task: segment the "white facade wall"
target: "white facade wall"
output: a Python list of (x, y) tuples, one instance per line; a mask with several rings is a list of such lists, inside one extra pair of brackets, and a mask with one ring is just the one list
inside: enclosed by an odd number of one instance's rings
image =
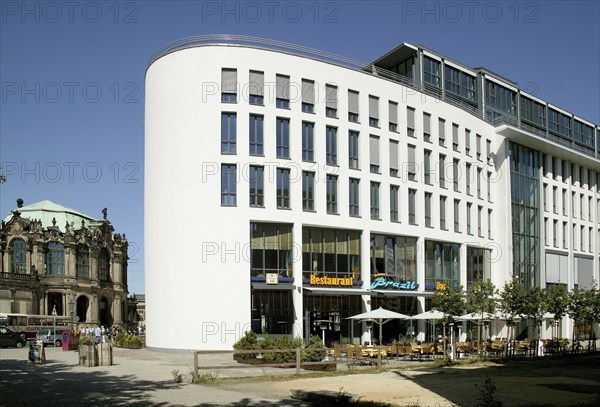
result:
[[(461, 284), (466, 287), (466, 245), (492, 248), (492, 281), (498, 288), (511, 278), (512, 262), (510, 251), (512, 243), (508, 143), (491, 125), (460, 109), (401, 85), (369, 74), (302, 57), (260, 49), (232, 46), (201, 46), (167, 54), (151, 64), (146, 75), (145, 196), (145, 231), (147, 318), (147, 347), (157, 349), (228, 349), (250, 326), (250, 301), (249, 222), (291, 223), (297, 252), (293, 266), (294, 286), (302, 287), (301, 239), (303, 226), (361, 230), (362, 234), (361, 253), (363, 288), (370, 288), (369, 235), (373, 233), (418, 237), (417, 283), (421, 286), (415, 294), (423, 305), (425, 281), (424, 242), (430, 239), (461, 244)], [(239, 172), (236, 207), (221, 207), (221, 163), (236, 164)], [(264, 209), (249, 207), (248, 167), (252, 164), (265, 165)], [(221, 155), (221, 112), (237, 112), (237, 155)], [(460, 179), (460, 193), (453, 190), (451, 165), (454, 158), (460, 159), (462, 176), (467, 162), (482, 171), (481, 200), (477, 195), (476, 178), (471, 183), (471, 196), (466, 194), (468, 180)], [(276, 209), (275, 168), (291, 167), (291, 210)], [(249, 113), (264, 114), (264, 157), (249, 156)], [(290, 160), (276, 159), (275, 124), (277, 116), (290, 118)], [(237, 68), (238, 100), (236, 104), (221, 103), (221, 68)], [(315, 163), (302, 162), (301, 121), (315, 122)], [(249, 105), (247, 87), (250, 70), (264, 71), (264, 106)], [(302, 212), (302, 170), (315, 172), (315, 212)], [(289, 75), (291, 84), (290, 109), (276, 109), (275, 104), (275, 74)], [(338, 167), (325, 165), (325, 126), (338, 128)], [(338, 175), (338, 215), (326, 214), (326, 178), (327, 173)], [(302, 78), (315, 81), (315, 114), (302, 113), (300, 91)], [(360, 170), (348, 169), (348, 130), (360, 131)], [(350, 217), (348, 213), (348, 178), (360, 178), (360, 217)], [(338, 88), (338, 119), (325, 117), (325, 84), (335, 84)], [(369, 172), (369, 135), (380, 136), (380, 175)], [(380, 220), (370, 220), (370, 181), (380, 182)], [(405, 163), (409, 144), (416, 146), (416, 160), (419, 166), (418, 181), (407, 180)], [(359, 91), (360, 124), (348, 122), (348, 89)], [(399, 142), (399, 178), (389, 176), (389, 139)], [(390, 222), (390, 184), (399, 185), (399, 222)], [(302, 290), (294, 289), (295, 333), (302, 335)], [(417, 225), (410, 225), (408, 218), (408, 188), (417, 189)], [(423, 149), (431, 150), (433, 186), (423, 184)], [(369, 94), (379, 98), (379, 129), (369, 126)], [(390, 100), (398, 103), (398, 134), (388, 131), (388, 104)], [(432, 193), (432, 227), (425, 227), (424, 196), (426, 191)], [(446, 155), (446, 189), (438, 185), (438, 154)], [(406, 128), (407, 106), (415, 109), (415, 138), (408, 137)], [(431, 144), (423, 140), (423, 112), (431, 113)], [(438, 145), (438, 117), (446, 120), (446, 148)], [(454, 233), (453, 199), (460, 199), (460, 233)], [(446, 230), (440, 230), (439, 198), (446, 195)], [(452, 123), (459, 124), (459, 153), (452, 150)], [(471, 158), (465, 155), (465, 129), (471, 130)], [(467, 201), (472, 203), (471, 223), (472, 235), (466, 233)], [(481, 162), (476, 159), (476, 134), (481, 135)], [(482, 207), (482, 236), (478, 236), (477, 208)], [(494, 160), (487, 161), (485, 140), (490, 140)], [(485, 178), (489, 171), (492, 175), (490, 201)], [(584, 223), (598, 231), (597, 213), (595, 218)], [(488, 210), (492, 210), (491, 239), (488, 235)], [(598, 276), (598, 248), (595, 244), (595, 276)], [(364, 310), (371, 308), (367, 296), (363, 296)], [(597, 190), (585, 194), (598, 200)]]

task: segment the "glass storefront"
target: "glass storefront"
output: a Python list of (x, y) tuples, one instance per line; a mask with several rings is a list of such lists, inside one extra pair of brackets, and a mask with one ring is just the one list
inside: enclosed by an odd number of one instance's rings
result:
[(491, 281), (491, 250), (477, 247), (467, 246), (467, 253), (466, 263), (467, 273), (467, 290), (471, 287), (473, 283), (479, 280), (487, 281)]
[(294, 308), (291, 290), (262, 290), (252, 289), (251, 330), (257, 334), (273, 336), (293, 334)]
[(360, 280), (360, 231), (303, 227), (303, 234), (302, 250), (303, 260), (303, 279), (309, 279), (311, 274), (321, 277), (353, 278), (355, 280)]
[(457, 288), (460, 284), (460, 245), (456, 243), (452, 243), (432, 241), (425, 241), (425, 290), (434, 290), (442, 284), (450, 285)]
[(250, 223), (251, 239), (251, 277), (262, 277), (269, 273), (276, 273), (283, 277), (292, 277), (293, 248), (292, 225), (288, 224)]
[(325, 342), (329, 347), (336, 342), (342, 344), (360, 344), (360, 339), (362, 332), (362, 322), (347, 318), (362, 313), (362, 303), (360, 295), (334, 295), (314, 294), (306, 290), (303, 298), (304, 306), (305, 337), (316, 335), (321, 338), (325, 335)]
[(417, 277), (416, 270), (416, 251), (417, 239), (413, 237), (397, 236), (390, 236), (371, 234), (371, 278), (383, 277), (387, 280), (398, 282), (416, 281)]

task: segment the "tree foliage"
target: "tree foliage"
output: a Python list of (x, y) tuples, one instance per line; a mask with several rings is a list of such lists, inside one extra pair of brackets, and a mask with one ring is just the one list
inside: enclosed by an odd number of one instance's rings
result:
[(466, 307), (468, 312), (486, 312), (493, 313), (496, 311), (497, 303), (496, 297), (498, 292), (494, 284), (490, 281), (478, 279), (471, 286), (467, 292), (467, 300)]
[(448, 284), (444, 289), (436, 290), (433, 295), (432, 302), (432, 309), (444, 313), (444, 318), (443, 320), (445, 324), (452, 316), (457, 316), (462, 315), (465, 309), (465, 302), (463, 296), (462, 285), (457, 289), (455, 289)]

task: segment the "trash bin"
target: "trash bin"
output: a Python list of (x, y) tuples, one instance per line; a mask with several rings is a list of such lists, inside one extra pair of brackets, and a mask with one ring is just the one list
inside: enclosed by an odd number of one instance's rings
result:
[(28, 362), (41, 364), (41, 363), (45, 362), (45, 356), (44, 345), (42, 341), (30, 341), (29, 346), (28, 358)]

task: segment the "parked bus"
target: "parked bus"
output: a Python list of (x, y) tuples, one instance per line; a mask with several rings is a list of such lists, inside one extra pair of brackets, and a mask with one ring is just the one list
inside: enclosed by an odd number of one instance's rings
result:
[(19, 333), (27, 340), (34, 340), (38, 331), (55, 327), (58, 329), (69, 329), (69, 318), (65, 316), (36, 315), (13, 313), (0, 313), (0, 327), (7, 327), (15, 332)]

